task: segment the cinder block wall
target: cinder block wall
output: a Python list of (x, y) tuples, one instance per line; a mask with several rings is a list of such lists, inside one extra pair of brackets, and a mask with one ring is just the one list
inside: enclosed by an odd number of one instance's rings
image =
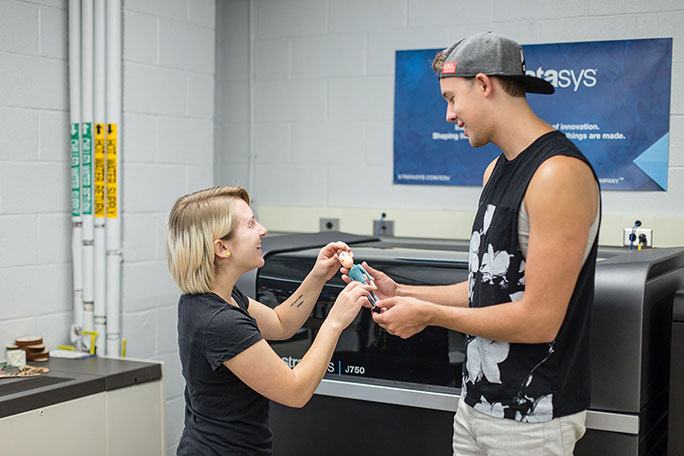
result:
[[(447, 0), (291, 0), (278, 2), (257, 0), (253, 3), (251, 53), (253, 74), (251, 100), (235, 99), (236, 105), (252, 112), (251, 136), (237, 144), (226, 142), (227, 163), (243, 166), (222, 166), (217, 182), (248, 182), (261, 222), (274, 231), (317, 231), (319, 217), (340, 217), (341, 230), (370, 234), (373, 220), (385, 211), (395, 222), (396, 235), (467, 238), (480, 188), (393, 185), (393, 142), (394, 52), (398, 49), (440, 48), (470, 33), (491, 30), (525, 44), (665, 37), (673, 37), (673, 54), (670, 161), (667, 192), (603, 192), (604, 218), (600, 240), (603, 245), (619, 245), (623, 230), (639, 218), (645, 227), (653, 228), (655, 246), (684, 245), (684, 77), (684, 5), (681, 1), (641, 2), (631, 0), (527, 1), (483, 0), (474, 7), (464, 7), (462, 2)], [(249, 5), (246, 0), (230, 2)]]
[(147, 0), (125, 0), (124, 25), (123, 121), (125, 143), (124, 156), (124, 209), (123, 330), (128, 342), (128, 355), (165, 361), (166, 431), (168, 454), (174, 454), (183, 426), (184, 408), (183, 391), (184, 383), (181, 375), (176, 334), (178, 289), (167, 269), (164, 247), (164, 232), (167, 215), (176, 198), (183, 194), (211, 186), (213, 182), (214, 131), (215, 5), (214, 0), (189, 0), (169, 2), (151, 2)]
[[(183, 384), (177, 352), (176, 327), (177, 289), (166, 268), (163, 243), (165, 220), (171, 205), (179, 195), (213, 185), (214, 141), (215, 7), (214, 0), (182, 0), (171, 2), (152, 2), (148, 0), (123, 0), (123, 70), (122, 183), (123, 243), (122, 336), (127, 339), (127, 356), (165, 361), (168, 454), (174, 454), (183, 422)], [(71, 316), (71, 231), (67, 0), (0, 0), (0, 181), (0, 341), (3, 345), (0, 360), (5, 358), (4, 345), (23, 335), (41, 335), (50, 349), (67, 342)]]
[(70, 275), (70, 166), (68, 158), (68, 115), (66, 17), (63, 2), (46, 2), (42, 4), (4, 0), (0, 4), (0, 151), (0, 333), (3, 345), (0, 358), (5, 359), (4, 345), (20, 335), (41, 334), (49, 341), (63, 342), (71, 320)]

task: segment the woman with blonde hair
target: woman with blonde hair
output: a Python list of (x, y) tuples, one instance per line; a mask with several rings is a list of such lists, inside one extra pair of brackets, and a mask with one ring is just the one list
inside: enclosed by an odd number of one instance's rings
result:
[(167, 231), (166, 252), (170, 271), (183, 293), (178, 303), (178, 341), (183, 375), (185, 379), (185, 426), (177, 451), (178, 455), (221, 454), (272, 455), (272, 435), (269, 419), (269, 400), (293, 407), (301, 407), (308, 402), (324, 375), (340, 334), (354, 319), (363, 305), (369, 306), (366, 296), (372, 287), (355, 282), (348, 285), (339, 295), (306, 355), (293, 369), (286, 365), (265, 340), (284, 340), (292, 336), (308, 318), (325, 282), (334, 276), (339, 266), (337, 251), (350, 249), (344, 242), (332, 242), (320, 250), (314, 267), (299, 287), (285, 302), (274, 308), (268, 307), (244, 295), (235, 285), (241, 274), (264, 265), (260, 243), (268, 231), (254, 219), (246, 189), (227, 186), (207, 189), (178, 198), (170, 213)]

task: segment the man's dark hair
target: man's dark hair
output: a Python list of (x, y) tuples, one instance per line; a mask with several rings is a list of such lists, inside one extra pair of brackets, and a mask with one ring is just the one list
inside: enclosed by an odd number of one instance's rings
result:
[(511, 96), (516, 97), (525, 97), (525, 89), (522, 82), (512, 78), (504, 77), (497, 77), (500, 83), (502, 88), (505, 92)]
[(443, 51), (439, 51), (435, 56), (433, 61), (432, 64), (432, 68), (435, 73), (438, 74), (441, 72), (444, 63), (446, 59), (446, 55)]

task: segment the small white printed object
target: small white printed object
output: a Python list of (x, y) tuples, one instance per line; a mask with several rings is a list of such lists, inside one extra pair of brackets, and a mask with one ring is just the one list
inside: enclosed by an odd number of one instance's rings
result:
[(8, 365), (15, 366), (19, 366), (26, 365), (26, 351), (19, 349), (14, 350), (6, 350), (6, 357)]

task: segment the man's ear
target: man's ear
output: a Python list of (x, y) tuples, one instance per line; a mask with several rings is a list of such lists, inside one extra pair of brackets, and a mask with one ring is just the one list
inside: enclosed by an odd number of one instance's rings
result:
[(475, 77), (475, 82), (481, 91), (484, 96), (488, 96), (491, 95), (493, 88), (493, 79), (483, 73), (478, 73)]

